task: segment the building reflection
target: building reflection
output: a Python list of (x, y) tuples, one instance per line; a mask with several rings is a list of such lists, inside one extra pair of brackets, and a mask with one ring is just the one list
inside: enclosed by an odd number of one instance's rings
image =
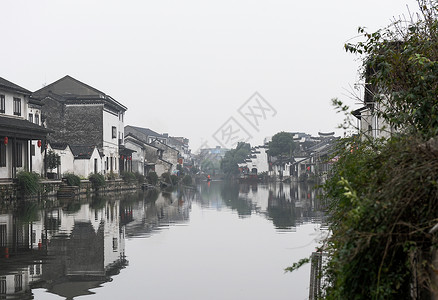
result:
[(144, 237), (149, 236), (155, 232), (174, 224), (185, 224), (189, 219), (189, 215), (194, 192), (189, 190), (177, 190), (169, 192), (160, 192), (152, 190), (144, 194), (144, 201), (140, 201), (133, 203), (122, 202), (122, 208), (121, 219), (124, 223), (127, 237)]
[(122, 269), (128, 265), (125, 252), (125, 239), (129, 236), (147, 235), (164, 226), (188, 221), (189, 215), (191, 194), (176, 191), (167, 193), (136, 193), (119, 195), (115, 198), (108, 195), (92, 197), (91, 199), (73, 199), (61, 201), (56, 200), (41, 202), (24, 202), (17, 206), (0, 207), (0, 299), (33, 299), (31, 288), (43, 288), (52, 293), (70, 299), (83, 295), (93, 294), (92, 290), (111, 280)]
[(197, 199), (203, 207), (207, 207), (220, 209), (224, 206), (236, 211), (239, 217), (243, 218), (255, 214), (260, 214), (271, 220), (276, 228), (280, 230), (294, 230), (298, 226), (305, 223), (320, 223), (324, 222), (323, 208), (320, 202), (319, 195), (320, 191), (312, 184), (303, 182), (290, 183), (250, 184), (216, 183), (209, 185), (205, 184), (198, 187), (199, 191), (199, 195)]
[(270, 220), (278, 230), (292, 230), (306, 222), (322, 222), (324, 217), (316, 190), (311, 185), (301, 184), (273, 184), (257, 185), (227, 184), (216, 182), (199, 186), (197, 190), (193, 189), (162, 192), (152, 191), (113, 195), (96, 196), (89, 199), (49, 200), (42, 202), (35, 202), (0, 203), (0, 299), (33, 299), (32, 288), (39, 288), (68, 299), (90, 294), (104, 283), (109, 281), (128, 265), (124, 239), (132, 237), (146, 237), (174, 224), (186, 224), (189, 219), (192, 201), (196, 201), (203, 207), (220, 210), (226, 208), (237, 212), (239, 217), (244, 218), (253, 214), (260, 214)]

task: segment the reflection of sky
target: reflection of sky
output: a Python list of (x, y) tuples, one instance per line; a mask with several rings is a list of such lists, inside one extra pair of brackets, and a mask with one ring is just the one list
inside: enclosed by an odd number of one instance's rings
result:
[[(92, 214), (88, 204), (84, 204), (75, 213), (63, 214), (61, 231), (68, 231), (72, 222), (65, 219), (72, 218), (82, 222), (89, 218), (91, 222), (102, 219), (111, 220), (108, 214), (111, 207), (132, 213), (133, 218), (119, 226), (129, 239), (120, 242), (124, 247), (129, 265), (118, 274), (111, 277), (112, 281), (103, 283), (101, 288), (92, 287), (90, 291), (97, 294), (80, 297), (99, 299), (173, 299), (177, 298), (190, 299), (307, 299), (308, 293), (310, 266), (306, 266), (293, 273), (283, 273), (284, 268), (301, 259), (310, 255), (317, 245), (316, 240), (320, 232), (319, 224), (300, 222), (296, 228), (297, 211), (303, 214), (295, 205), (295, 200), (283, 193), (285, 187), (228, 185), (218, 182), (199, 186), (198, 192), (174, 192), (167, 194), (160, 194), (153, 201), (140, 198), (126, 202), (114, 200), (108, 202)], [(48, 294), (42, 289), (33, 289), (34, 299), (62, 299), (56, 296)], [(105, 252), (112, 249), (111, 245), (105, 245)], [(111, 231), (121, 233), (117, 228), (111, 227)], [(114, 224), (122, 224), (115, 217)], [(308, 195), (304, 189), (302, 195)], [(43, 272), (48, 270), (43, 265)]]
[(284, 273), (283, 269), (299, 259), (308, 256), (316, 247), (315, 239), (318, 226), (313, 224), (302, 225), (294, 232), (277, 232), (271, 222), (261, 215), (252, 215), (246, 218), (238, 218), (235, 212), (228, 208), (224, 208), (220, 211), (204, 208), (197, 203), (192, 206), (189, 225), (185, 226), (173, 226), (147, 239), (129, 239), (126, 244), (130, 266), (122, 271), (121, 275), (114, 278), (113, 282), (104, 284), (104, 288), (95, 290), (99, 299), (120, 299), (126, 296), (126, 291), (130, 289), (129, 296), (134, 299), (140, 292), (134, 287), (141, 287), (141, 299), (149, 299), (259, 299), (307, 299), (308, 293), (310, 266), (306, 266), (295, 273)]

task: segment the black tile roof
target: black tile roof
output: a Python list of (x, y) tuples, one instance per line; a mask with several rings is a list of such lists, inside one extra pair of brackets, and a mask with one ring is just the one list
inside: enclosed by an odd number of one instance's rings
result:
[(0, 134), (6, 136), (11, 136), (9, 137), (15, 136), (19, 138), (36, 139), (41, 139), (47, 136), (47, 134), (53, 132), (52, 130), (43, 127), (36, 124), (32, 123), (27, 120), (16, 118), (4, 116), (0, 116)]
[(95, 148), (95, 146), (83, 145), (76, 145), (72, 146), (72, 144), (70, 147), (75, 158), (82, 159), (87, 159), (91, 158), (91, 156)]
[(50, 145), (52, 149), (63, 150), (67, 148), (68, 144), (64, 142), (51, 142)]
[(21, 93), (26, 95), (30, 95), (31, 93), (30, 91), (9, 81), (1, 77), (0, 78), (0, 88), (5, 88), (5, 89)]
[(135, 126), (128, 125), (124, 128), (129, 127), (136, 130), (149, 137), (149, 136), (156, 137), (165, 138), (164, 136), (148, 128), (137, 127)]
[(59, 100), (86, 101), (86, 103), (95, 100), (103, 101), (115, 107), (120, 110), (126, 111), (128, 108), (110, 96), (95, 88), (68, 75), (67, 75), (54, 82), (36, 91), (33, 93), (33, 97), (41, 99), (48, 95), (52, 95), (51, 88), (59, 83), (63, 81), (68, 81), (72, 85), (76, 85), (83, 86), (91, 90), (94, 94), (88, 95), (74, 94), (64, 93), (61, 95), (55, 95), (61, 98), (54, 97), (54, 99)]

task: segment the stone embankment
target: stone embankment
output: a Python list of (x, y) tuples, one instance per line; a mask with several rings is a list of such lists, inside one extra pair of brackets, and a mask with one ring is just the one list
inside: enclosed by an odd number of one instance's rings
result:
[[(36, 195), (30, 196), (29, 198), (51, 197), (55, 196), (66, 197), (70, 197), (81, 194), (87, 194), (96, 192), (93, 188), (91, 182), (87, 180), (81, 180), (81, 187), (70, 187), (68, 186), (60, 180), (44, 180), (40, 182), (41, 186), (41, 191)], [(128, 183), (122, 180), (107, 180), (104, 187), (99, 188), (98, 192), (118, 192), (143, 188), (141, 185), (133, 183)], [(7, 200), (13, 200), (20, 196), (20, 194), (15, 183), (11, 182), (0, 182), (0, 201)]]

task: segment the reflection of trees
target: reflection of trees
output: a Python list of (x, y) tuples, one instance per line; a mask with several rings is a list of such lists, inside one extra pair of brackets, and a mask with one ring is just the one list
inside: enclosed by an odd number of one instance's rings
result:
[(104, 208), (107, 200), (103, 195), (98, 194), (94, 194), (91, 199), (90, 207), (93, 209), (98, 210)]
[(20, 217), (19, 218), (20, 222), (25, 223), (27, 223), (36, 221), (40, 220), (40, 213), (39, 213), (41, 208), (39, 203), (32, 201), (20, 201), (18, 205), (15, 214)]
[(294, 203), (287, 201), (284, 195), (279, 197), (274, 197), (273, 193), (271, 190), (269, 194), (268, 207), (268, 217), (272, 220), (274, 224), (277, 229), (289, 229), (295, 227), (296, 219), (296, 212)]
[(72, 213), (71, 214), (79, 211), (81, 207), (81, 205), (80, 201), (74, 198), (72, 199), (63, 199), (59, 201), (60, 206), (62, 207), (64, 212), (68, 213)]
[(225, 184), (221, 185), (220, 194), (224, 203), (229, 207), (234, 210), (236, 210), (239, 216), (247, 216), (251, 215), (252, 211), (254, 208), (252, 202), (249, 200), (239, 197), (239, 192), (242, 192), (242, 189), (249, 191), (250, 185), (241, 185), (234, 183), (230, 183)]
[(126, 225), (126, 236), (149, 236), (153, 231), (158, 230), (163, 227), (167, 227), (171, 224), (185, 222), (189, 219), (190, 201), (190, 197), (185, 191), (178, 189), (174, 189), (173, 192), (162, 192), (158, 190), (150, 190), (145, 192), (142, 199), (138, 203), (125, 206), (121, 202), (121, 222)]

